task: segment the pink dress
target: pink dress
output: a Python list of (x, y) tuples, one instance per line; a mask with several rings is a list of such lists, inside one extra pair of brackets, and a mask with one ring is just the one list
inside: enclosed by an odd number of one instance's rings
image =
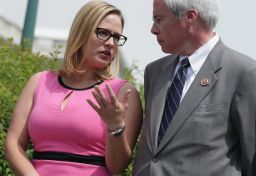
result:
[[(95, 102), (94, 98), (92, 94), (93, 87), (78, 90), (70, 88), (64, 85), (55, 72), (46, 71), (41, 73), (39, 82), (34, 95), (34, 105), (29, 118), (28, 125), (28, 129), (35, 151), (50, 151), (65, 152), (82, 155), (105, 156), (106, 131), (106, 124), (101, 119), (94, 109), (93, 110), (86, 100), (90, 99)], [(95, 165), (81, 163), (50, 160), (37, 160), (33, 159), (32, 163), (40, 175), (41, 176), (110, 176), (111, 174), (106, 167)], [(100, 83), (99, 87), (107, 96), (108, 94), (105, 86), (105, 82), (111, 85), (111, 86), (116, 95), (120, 88), (126, 81), (116, 78)], [(68, 102), (63, 110), (61, 110), (61, 105), (63, 101), (69, 94), (69, 98)]]

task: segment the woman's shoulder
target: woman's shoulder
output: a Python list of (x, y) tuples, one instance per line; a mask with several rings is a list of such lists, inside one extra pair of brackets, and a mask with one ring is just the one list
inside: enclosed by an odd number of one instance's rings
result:
[(120, 83), (127, 82), (129, 81), (122, 79), (118, 77), (113, 77), (111, 78), (106, 80), (106, 82), (114, 84), (114, 83), (116, 84)]
[(105, 82), (111, 85), (111, 86), (115, 91), (116, 92), (121, 92), (119, 91), (123, 92), (128, 91), (126, 90), (131, 89), (133, 91), (137, 91), (137, 90), (133, 84), (132, 84), (127, 80), (116, 77), (113, 78), (108, 80)]
[(56, 78), (58, 76), (58, 72), (52, 71), (40, 71), (42, 72), (38, 72), (31, 76), (28, 82), (28, 84), (29, 84), (36, 88), (37, 87), (43, 83), (41, 82), (44, 82), (48, 80), (52, 80)]
[(41, 81), (48, 80), (56, 80), (56, 79), (58, 76), (59, 75), (58, 72), (54, 71), (40, 71), (42, 72), (38, 72), (34, 74), (31, 78), (35, 77), (34, 78), (36, 79), (41, 82)]
[(47, 70), (43, 71), (36, 73), (42, 75), (40, 76), (51, 77), (56, 77), (60, 74), (56, 71), (52, 71)]
[(113, 87), (119, 87), (119, 88), (126, 84), (129, 84), (128, 81), (117, 77), (113, 77), (113, 78), (107, 80), (104, 82), (110, 85)]

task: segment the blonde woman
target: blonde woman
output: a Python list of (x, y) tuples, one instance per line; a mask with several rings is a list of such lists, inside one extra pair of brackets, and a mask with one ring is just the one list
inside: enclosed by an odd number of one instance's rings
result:
[[(127, 167), (138, 136), (142, 121), (142, 110), (139, 95), (136, 89), (126, 81), (115, 77), (113, 71), (117, 71), (119, 61), (118, 54), (118, 47), (123, 45), (127, 39), (122, 33), (124, 25), (124, 20), (120, 11), (112, 5), (102, 1), (91, 1), (80, 9), (74, 20), (68, 40), (63, 65), (59, 73), (51, 71), (43, 71), (32, 76), (23, 90), (14, 109), (11, 123), (8, 132), (6, 142), (6, 157), (15, 175), (19, 176), (47, 176), (51, 175), (58, 176), (99, 176), (107, 176), (119, 173)], [(26, 155), (26, 151), (29, 140), (31, 140), (34, 148), (33, 158), (30, 162)]]

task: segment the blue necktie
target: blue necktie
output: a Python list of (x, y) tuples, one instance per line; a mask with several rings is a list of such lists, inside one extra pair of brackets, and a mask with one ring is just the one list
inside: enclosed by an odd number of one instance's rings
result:
[(179, 106), (182, 94), (183, 88), (185, 83), (187, 71), (187, 69), (190, 65), (188, 58), (184, 58), (180, 63), (180, 67), (174, 77), (172, 83), (167, 92), (166, 100), (165, 105), (164, 111), (161, 122), (159, 130), (158, 139), (158, 146), (160, 142), (164, 135), (164, 134), (172, 120)]

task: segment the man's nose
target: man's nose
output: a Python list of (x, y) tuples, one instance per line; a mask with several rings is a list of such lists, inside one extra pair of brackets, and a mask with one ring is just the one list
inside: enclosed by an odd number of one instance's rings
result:
[(154, 22), (151, 28), (151, 33), (155, 35), (158, 35), (159, 34), (159, 30), (155, 23)]

